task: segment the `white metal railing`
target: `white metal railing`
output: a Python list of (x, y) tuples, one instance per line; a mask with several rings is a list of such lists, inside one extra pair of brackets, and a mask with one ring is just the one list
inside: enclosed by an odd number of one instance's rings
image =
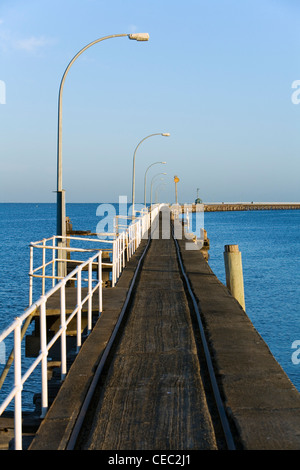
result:
[[(82, 308), (87, 303), (87, 334), (91, 333), (92, 327), (93, 297), (98, 293), (98, 315), (102, 314), (102, 269), (105, 263), (101, 262), (103, 250), (98, 250), (87, 261), (77, 260), (78, 265), (67, 275), (61, 279), (54, 274), (55, 263), (67, 260), (58, 258), (53, 254), (63, 247), (55, 247), (57, 237), (51, 237), (31, 244), (30, 269), (30, 284), (32, 290), (32, 279), (39, 276), (42, 280), (44, 289), (44, 280), (50, 278), (53, 283), (52, 288), (42, 294), (36, 302), (29, 306), (27, 310), (12, 323), (5, 331), (0, 334), (0, 346), (9, 336), (13, 334), (13, 348), (12, 355), (14, 366), (14, 383), (8, 395), (0, 405), (0, 416), (14, 399), (14, 424), (15, 446), (16, 451), (22, 449), (22, 391), (25, 383), (37, 367), (41, 364), (41, 417), (44, 417), (48, 409), (48, 392), (47, 359), (50, 350), (56, 341), (60, 338), (61, 380), (65, 378), (67, 371), (67, 349), (66, 345), (67, 329), (70, 322), (76, 317), (76, 335), (77, 353), (82, 345)], [(110, 264), (112, 268), (112, 286), (115, 286), (124, 266), (134, 253), (148, 230), (151, 223), (159, 213), (160, 206), (156, 206), (152, 210), (138, 217), (121, 233), (113, 240), (104, 240), (112, 245), (112, 259)], [(31, 365), (24, 373), (22, 369), (22, 340), (24, 336), (23, 327), (35, 315), (40, 317), (40, 350), (39, 354)], [(59, 297), (58, 306), (60, 313), (60, 325), (56, 334), (47, 343), (47, 302), (54, 294)], [(76, 283), (76, 305), (71, 313), (66, 313), (66, 284), (72, 280)], [(42, 248), (42, 264), (36, 268), (33, 267), (33, 248)], [(89, 249), (65, 247), (64, 251), (75, 252), (83, 252), (87, 253), (95, 251), (95, 249)], [(46, 250), (52, 251), (52, 257), (50, 261), (46, 261)], [(96, 267), (97, 277), (93, 280), (93, 266)], [(82, 277), (83, 270), (87, 270), (87, 280)], [(83, 281), (87, 281), (87, 289), (83, 290)], [(45, 272), (48, 266), (52, 271), (50, 275)], [(4, 367), (4, 376), (4, 380), (8, 370)], [(1, 375), (0, 382), (0, 388), (3, 383)], [(77, 240), (81, 240), (76, 237), (68, 237)], [(93, 242), (101, 241), (92, 239)]]
[(177, 204), (176, 204), (172, 206), (171, 209), (173, 216), (176, 219), (178, 219), (180, 214), (182, 213), (181, 206), (180, 206)]
[[(72, 259), (68, 256), (76, 253), (91, 254), (101, 249), (109, 254), (110, 258), (110, 262), (106, 261), (101, 264), (104, 266), (111, 267), (112, 275), (112, 286), (114, 287), (121, 272), (126, 263), (138, 247), (142, 237), (150, 227), (151, 217), (150, 213), (142, 211), (141, 216), (133, 218), (131, 225), (116, 225), (117, 230), (123, 229), (120, 233), (114, 234), (109, 234), (110, 238), (103, 240), (98, 238), (94, 238), (65, 236), (53, 236), (30, 244), (29, 292), (29, 307), (33, 301), (33, 280), (38, 278), (42, 279), (41, 294), (44, 295), (46, 288), (46, 280), (51, 280), (52, 286), (65, 277), (57, 274), (57, 268), (59, 263), (63, 263), (67, 266), (82, 263), (84, 260)], [(42, 252), (42, 261), (36, 266), (34, 266), (34, 252), (38, 250)], [(81, 244), (89, 247), (72, 247), (71, 242), (81, 242)], [(152, 212), (157, 213), (158, 208), (154, 208)], [(99, 246), (95, 248), (91, 248), (95, 244)], [(104, 245), (109, 246), (104, 249)], [(98, 235), (106, 235), (105, 233)], [(49, 258), (48, 253), (51, 253)], [(116, 216), (121, 218), (123, 216)]]
[[(89, 333), (92, 328), (92, 298), (97, 290), (99, 299), (98, 310), (100, 315), (102, 311), (102, 251), (100, 251), (87, 261), (79, 265), (68, 275), (57, 283), (52, 289), (42, 296), (19, 317), (0, 335), (0, 343), (3, 341), (12, 333), (14, 334), (14, 386), (11, 392), (0, 406), (0, 416), (14, 398), (15, 434), (15, 449), (22, 449), (22, 406), (21, 401), (23, 385), (35, 369), (41, 362), (41, 385), (42, 407), (42, 417), (44, 417), (48, 407), (47, 370), (47, 360), (48, 352), (56, 341), (61, 338), (61, 377), (63, 381), (66, 374), (67, 362), (67, 353), (66, 346), (67, 326), (77, 314), (77, 350), (80, 350), (82, 339), (82, 330), (81, 325), (83, 304), (88, 303), (88, 324), (87, 329)], [(39, 309), (40, 327), (40, 353), (36, 359), (26, 372), (22, 376), (21, 363), (21, 344), (22, 336), (21, 331), (23, 322)], [(59, 293), (60, 321), (60, 327), (57, 332), (47, 345), (47, 333), (46, 316), (47, 302), (55, 293)], [(66, 315), (66, 285), (69, 280), (76, 278), (77, 286), (77, 303), (71, 314)], [(88, 269), (88, 289), (87, 294), (83, 299), (82, 276), (82, 271), (86, 266)], [(94, 287), (92, 285), (94, 280), (92, 278), (92, 266), (93, 262), (98, 264), (98, 278)]]
[[(56, 274), (58, 263), (75, 264), (82, 264), (85, 260), (67, 258), (70, 253), (81, 253), (89, 255), (103, 249), (104, 240), (79, 237), (70, 237), (53, 236), (39, 241), (33, 242), (30, 245), (30, 257), (29, 280), (29, 307), (33, 301), (33, 280), (39, 278), (42, 280), (41, 293), (38, 294), (38, 297), (45, 294), (46, 286), (46, 279), (51, 280), (52, 287), (54, 287), (55, 283), (64, 278), (66, 276), (60, 276)], [(38, 250), (42, 251), (42, 263), (35, 267), (34, 266), (34, 252)], [(70, 243), (75, 241), (78, 245), (78, 243), (86, 244), (91, 247), (93, 243), (99, 246), (95, 248), (70, 247)], [(105, 239), (105, 243), (114, 243), (111, 240), (107, 241)], [(50, 251), (50, 260), (47, 255)], [(59, 247), (58, 245), (62, 240), (63, 242)], [(110, 263), (105, 263), (105, 265), (113, 265)], [(61, 256), (63, 252), (65, 256)], [(108, 249), (104, 251), (109, 251)]]

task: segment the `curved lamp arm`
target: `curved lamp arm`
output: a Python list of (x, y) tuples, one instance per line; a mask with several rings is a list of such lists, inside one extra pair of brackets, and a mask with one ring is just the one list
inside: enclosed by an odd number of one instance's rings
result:
[(144, 205), (146, 208), (146, 183), (147, 173), (150, 168), (154, 165), (159, 164), (165, 164), (167, 163), (163, 161), (161, 162), (155, 162), (148, 166), (148, 167), (145, 173), (144, 180)]
[(159, 173), (155, 175), (152, 178), (151, 183), (150, 194), (150, 198), (151, 208), (152, 206), (152, 191), (153, 185), (155, 178), (159, 176), (160, 175), (165, 175), (168, 173)]
[(135, 194), (135, 162), (136, 154), (137, 150), (142, 143), (143, 142), (147, 139), (153, 136), (159, 135), (168, 137), (169, 135), (170, 137), (170, 133), (153, 133), (155, 134), (151, 134), (142, 139), (138, 144), (135, 149), (133, 157), (133, 167), (132, 186), (132, 213), (133, 217), (135, 214), (134, 210)]
[(73, 58), (68, 65), (62, 77), (59, 90), (58, 107), (58, 132), (57, 155), (57, 223), (58, 227), (57, 232), (58, 235), (65, 235), (65, 230), (63, 217), (64, 211), (63, 207), (64, 203), (62, 193), (63, 193), (62, 184), (62, 97), (63, 89), (66, 77), (72, 65), (81, 54), (89, 48), (95, 44), (102, 41), (110, 38), (121, 37), (127, 37), (132, 40), (143, 41), (149, 41), (149, 33), (136, 33), (134, 34), (119, 34), (106, 36), (95, 40), (90, 43), (81, 49)]

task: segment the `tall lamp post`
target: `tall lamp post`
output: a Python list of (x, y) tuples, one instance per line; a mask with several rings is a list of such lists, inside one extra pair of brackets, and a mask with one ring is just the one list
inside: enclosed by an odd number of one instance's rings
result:
[[(62, 185), (62, 99), (63, 89), (66, 77), (72, 65), (82, 53), (95, 44), (104, 40), (117, 37), (127, 37), (132, 40), (143, 41), (148, 41), (149, 37), (148, 33), (137, 33), (133, 34), (119, 34), (102, 37), (90, 43), (80, 50), (73, 58), (68, 65), (62, 77), (59, 90), (58, 107), (58, 126), (57, 159), (57, 235), (62, 237), (66, 235), (65, 212), (65, 192)], [(60, 244), (62, 244), (62, 238)]]
[(135, 198), (135, 162), (136, 154), (137, 150), (142, 143), (143, 142), (147, 139), (153, 136), (159, 135), (167, 137), (170, 136), (170, 133), (155, 133), (147, 136), (141, 140), (135, 149), (133, 157), (133, 167), (132, 186), (132, 215), (134, 218), (135, 214), (134, 208)]
[(175, 194), (176, 206), (178, 203), (178, 196), (177, 187), (177, 183), (180, 181), (178, 176), (175, 175), (174, 177), (175, 189)]
[(148, 167), (145, 173), (144, 182), (144, 204), (146, 208), (146, 176), (148, 171), (153, 165), (160, 164), (166, 164), (166, 162), (155, 162), (148, 166)]

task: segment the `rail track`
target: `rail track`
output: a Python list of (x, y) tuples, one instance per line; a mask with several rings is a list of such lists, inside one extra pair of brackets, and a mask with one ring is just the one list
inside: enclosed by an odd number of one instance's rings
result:
[(224, 405), (216, 378), (211, 355), (208, 345), (196, 298), (193, 292), (187, 275), (185, 271), (179, 247), (178, 243), (173, 232), (173, 239), (176, 247), (178, 262), (188, 295), (191, 303), (193, 311), (196, 316), (198, 325), (199, 332), (201, 339), (201, 348), (204, 353), (207, 375), (208, 373), (211, 388), (214, 400), (221, 426), (227, 449), (230, 450), (235, 450), (236, 448), (234, 440), (229, 423), (226, 413)]

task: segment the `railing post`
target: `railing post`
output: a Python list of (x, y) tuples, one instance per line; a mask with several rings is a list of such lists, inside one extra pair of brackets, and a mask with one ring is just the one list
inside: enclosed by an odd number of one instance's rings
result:
[(61, 336), (61, 378), (62, 382), (65, 379), (67, 371), (67, 358), (66, 337), (66, 306), (65, 287), (65, 283), (63, 283), (60, 290), (60, 297), (61, 319), (61, 331), (62, 329)]
[(99, 316), (101, 315), (102, 311), (102, 251), (100, 251), (98, 257), (98, 279), (99, 287), (98, 291), (99, 303)]
[(129, 253), (130, 248), (129, 245), (129, 231), (127, 230), (125, 234), (125, 238), (126, 248), (127, 261), (129, 261), (130, 258)]
[(138, 247), (138, 245), (139, 231), (140, 221), (138, 220), (136, 224), (136, 237), (135, 235), (136, 240), (135, 247), (135, 252)]
[(46, 242), (44, 238), (43, 242), (42, 257), (42, 295), (46, 294), (45, 293), (45, 272), (46, 254), (46, 248), (45, 250)]
[(116, 270), (117, 278), (119, 277), (120, 269), (120, 257), (119, 252), (120, 254), (119, 243), (120, 241), (119, 236), (116, 240), (116, 258), (117, 268)]
[(135, 250), (135, 241), (136, 237), (135, 236), (136, 230), (136, 226), (134, 223), (132, 226), (132, 250), (131, 257), (134, 254)]
[(119, 278), (121, 270), (121, 246), (120, 242), (121, 240), (120, 235), (117, 240), (119, 241), (117, 241), (118, 249), (118, 278)]
[(123, 269), (125, 266), (125, 250), (126, 246), (125, 239), (125, 232), (122, 232), (122, 247), (123, 263)]
[(136, 250), (137, 246), (137, 224), (135, 221), (134, 226), (134, 249), (133, 254)]
[(131, 258), (134, 252), (135, 236), (135, 228), (134, 223), (131, 227), (131, 254), (130, 252)]
[(52, 246), (52, 287), (56, 286), (55, 285), (55, 277), (54, 279), (55, 273), (55, 266), (56, 252), (55, 241), (55, 237), (53, 237)]
[(14, 331), (14, 380), (16, 391), (15, 397), (14, 420), (15, 450), (22, 450), (22, 386), (21, 363), (21, 320), (17, 318), (16, 320), (18, 324), (17, 325)]
[(142, 237), (142, 220), (139, 220), (139, 233), (138, 246), (140, 245)]
[(120, 274), (122, 271), (124, 266), (123, 261), (123, 233), (121, 233), (120, 236)]
[(80, 268), (77, 274), (77, 305), (78, 309), (77, 314), (77, 351), (78, 353), (81, 346), (81, 317), (82, 307), (81, 303), (82, 299), (81, 292), (81, 277), (82, 271)]
[(41, 418), (44, 418), (48, 409), (48, 388), (47, 365), (47, 357), (48, 353), (47, 348), (47, 337), (46, 314), (46, 298), (44, 298), (42, 303), (40, 307), (40, 345), (41, 349), (40, 353), (42, 357), (41, 362), (42, 395), (41, 412)]
[(146, 215), (144, 215), (142, 221), (142, 229), (141, 238), (142, 240), (147, 229), (147, 224)]
[(88, 334), (91, 332), (92, 328), (92, 262), (89, 262), (88, 267)]
[(132, 226), (130, 225), (128, 229), (128, 257), (129, 255), (128, 260), (130, 260), (132, 252), (132, 246), (131, 248), (132, 238)]
[(29, 306), (33, 305), (32, 304), (33, 296), (33, 246), (30, 246), (30, 259), (29, 278)]
[(122, 270), (122, 248), (121, 237), (119, 234), (119, 276)]
[(112, 263), (112, 287), (114, 287), (116, 282), (116, 240), (114, 240), (113, 243)]

